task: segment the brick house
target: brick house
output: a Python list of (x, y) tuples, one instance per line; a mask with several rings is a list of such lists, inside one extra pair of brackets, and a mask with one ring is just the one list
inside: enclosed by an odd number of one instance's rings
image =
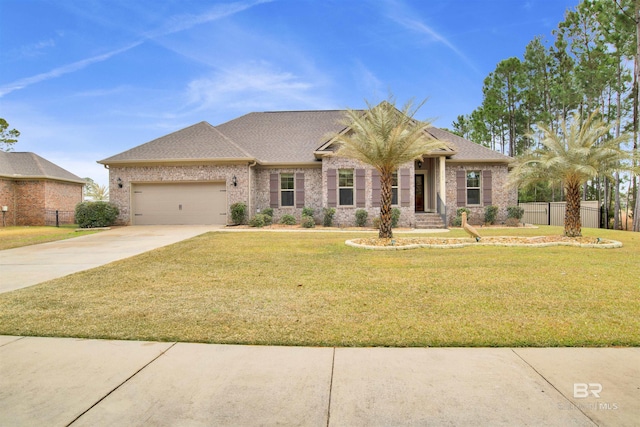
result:
[(85, 181), (79, 177), (33, 153), (27, 152), (0, 152), (0, 209), (7, 209), (4, 213), (4, 226), (28, 226), (47, 225), (47, 214), (52, 215), (55, 222), (55, 211), (66, 212), (74, 212), (76, 205), (82, 201), (83, 197), (82, 192)]
[[(120, 208), (119, 224), (226, 224), (230, 222), (230, 205), (236, 202), (246, 203), (250, 217), (268, 207), (274, 208), (274, 220), (285, 214), (293, 214), (299, 221), (303, 206), (314, 208), (316, 221), (321, 221), (323, 207), (335, 207), (334, 225), (354, 225), (356, 209), (367, 209), (370, 221), (380, 213), (380, 182), (378, 172), (370, 166), (334, 155), (335, 147), (327, 135), (345, 130), (339, 122), (344, 118), (344, 111), (321, 111), (261, 112), (248, 114), (217, 126), (201, 122), (100, 161), (110, 172), (110, 200)], [(458, 207), (465, 206), (472, 210), (471, 221), (483, 219), (485, 205), (499, 206), (499, 221), (506, 219), (506, 207), (517, 204), (517, 192), (506, 187), (506, 179), (511, 158), (433, 126), (427, 131), (434, 138), (446, 142), (446, 149), (425, 153), (423, 159), (403, 165), (397, 172), (394, 188), (393, 204), (401, 210), (400, 225), (410, 227), (441, 227), (451, 222)]]

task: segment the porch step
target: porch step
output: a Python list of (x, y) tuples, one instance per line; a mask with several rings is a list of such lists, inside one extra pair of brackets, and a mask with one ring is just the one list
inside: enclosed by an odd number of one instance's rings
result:
[(415, 221), (416, 219), (415, 228), (418, 229), (425, 229), (440, 228), (438, 229), (447, 228), (441, 217), (439, 213), (415, 213)]

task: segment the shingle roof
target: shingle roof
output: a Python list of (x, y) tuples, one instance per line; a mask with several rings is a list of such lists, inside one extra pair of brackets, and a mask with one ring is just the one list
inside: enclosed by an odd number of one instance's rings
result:
[(98, 163), (108, 164), (124, 162), (165, 161), (183, 161), (223, 159), (233, 160), (246, 159), (252, 161), (253, 157), (210, 124), (204, 121), (138, 146), (121, 153), (100, 161)]
[(344, 118), (344, 111), (334, 110), (324, 111), (296, 111), (251, 113), (216, 127), (222, 132), (255, 156), (262, 163), (299, 163), (315, 161), (314, 150), (324, 141), (327, 134), (341, 130), (344, 126), (340, 125), (339, 121)]
[[(119, 154), (100, 161), (102, 164), (174, 161), (222, 160), (255, 160), (262, 164), (308, 163), (317, 161), (314, 152), (327, 140), (326, 135), (341, 131), (344, 127), (340, 122), (345, 116), (345, 110), (325, 110), (323, 111), (300, 111), (258, 112), (250, 113), (215, 127), (206, 122), (202, 122), (146, 143)], [(450, 159), (460, 161), (478, 161), (509, 162), (511, 158), (479, 145), (446, 131), (434, 127), (428, 130), (436, 138), (447, 142), (456, 153)]]
[(434, 138), (444, 141), (457, 153), (449, 158), (452, 160), (465, 162), (463, 161), (497, 162), (510, 163), (514, 159), (510, 157), (468, 140), (455, 134), (439, 128), (432, 127), (427, 130)]
[(6, 152), (0, 151), (0, 176), (16, 179), (41, 178), (79, 183), (84, 184), (84, 180), (76, 175), (33, 153), (29, 152)]

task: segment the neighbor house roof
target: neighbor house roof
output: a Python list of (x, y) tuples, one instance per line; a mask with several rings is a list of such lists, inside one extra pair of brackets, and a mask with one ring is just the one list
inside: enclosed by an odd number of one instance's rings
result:
[(84, 184), (85, 180), (34, 153), (28, 152), (6, 152), (0, 151), (0, 177), (4, 177), (14, 179), (47, 179)]
[[(98, 162), (107, 164), (214, 161), (255, 161), (261, 164), (300, 164), (317, 162), (315, 154), (320, 147), (327, 148), (328, 136), (346, 129), (341, 122), (345, 116), (345, 110), (310, 111), (253, 112), (214, 127), (205, 121), (154, 140)], [(451, 152), (446, 155), (455, 161), (510, 162), (511, 158), (438, 128), (429, 128), (429, 134), (448, 143)]]

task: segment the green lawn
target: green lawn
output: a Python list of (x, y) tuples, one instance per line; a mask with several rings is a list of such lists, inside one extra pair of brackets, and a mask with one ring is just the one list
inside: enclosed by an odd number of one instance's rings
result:
[[(0, 294), (0, 334), (223, 343), (330, 346), (640, 346), (640, 233), (584, 229), (584, 234), (623, 241), (623, 249), (499, 247), (470, 247), (459, 249), (421, 249), (405, 251), (369, 251), (345, 246), (344, 241), (363, 234), (283, 232), (212, 233), (95, 269), (6, 294)], [(524, 235), (561, 234), (561, 227), (483, 230), (483, 235)], [(462, 231), (453, 231), (446, 237), (463, 237)]]
[(59, 240), (67, 239), (97, 232), (96, 230), (80, 231), (76, 231), (77, 225), (63, 225), (59, 227), (47, 226), (24, 226), (0, 227), (0, 250), (8, 249)]

